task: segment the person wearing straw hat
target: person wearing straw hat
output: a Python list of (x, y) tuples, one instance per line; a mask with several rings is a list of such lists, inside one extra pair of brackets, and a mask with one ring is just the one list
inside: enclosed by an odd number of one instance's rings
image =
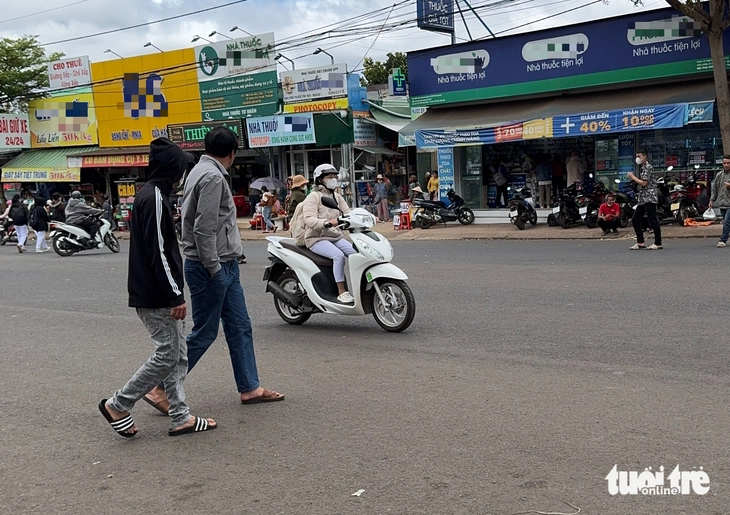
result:
[(385, 222), (390, 221), (388, 206), (388, 185), (385, 183), (383, 174), (378, 174), (376, 177), (376, 183), (373, 188), (374, 196), (375, 194), (374, 204), (377, 209), (377, 215), (381, 222)]
[(306, 189), (308, 182), (306, 178), (302, 175), (296, 175), (290, 178), (291, 182), (291, 191), (289, 199), (288, 216), (290, 221), (293, 216), (295, 210), (298, 204), (306, 198)]

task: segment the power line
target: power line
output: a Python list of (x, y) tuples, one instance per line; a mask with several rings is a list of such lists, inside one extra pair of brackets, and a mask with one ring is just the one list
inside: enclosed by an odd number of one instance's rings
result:
[(46, 13), (58, 10), (75, 5), (87, 2), (89, 0), (81, 0), (68, 4), (52, 8), (30, 14), (24, 15), (9, 19), (0, 21), (0, 24), (27, 18)]
[(235, 1), (199, 10), (170, 17), (121, 28), (115, 29), (78, 37), (41, 44), (41, 46), (47, 46), (86, 39), (119, 32), (151, 25), (198, 14), (215, 10), (233, 5), (240, 4), (249, 0), (235, 0)]

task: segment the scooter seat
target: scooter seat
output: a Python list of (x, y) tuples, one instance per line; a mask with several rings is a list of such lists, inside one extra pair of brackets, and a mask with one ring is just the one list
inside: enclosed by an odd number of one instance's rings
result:
[(291, 243), (286, 241), (280, 240), (281, 246), (289, 250), (297, 253), (309, 259), (319, 266), (332, 267), (333, 263), (331, 259), (327, 258), (315, 253), (306, 247), (296, 245), (295, 243)]

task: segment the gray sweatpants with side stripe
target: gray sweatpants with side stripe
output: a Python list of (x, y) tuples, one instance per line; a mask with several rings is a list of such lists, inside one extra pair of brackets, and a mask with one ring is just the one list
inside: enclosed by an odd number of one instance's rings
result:
[(170, 315), (170, 308), (155, 309), (137, 308), (137, 313), (147, 329), (156, 347), (155, 352), (120, 390), (115, 393), (108, 403), (115, 410), (121, 412), (130, 411), (141, 398), (160, 383), (164, 382), (166, 395), (170, 403), (169, 417), (172, 417), (171, 428), (173, 429), (187, 422), (190, 417), (189, 409), (186, 403), (183, 384), (188, 370), (187, 347), (184, 331), (184, 322), (173, 319)]

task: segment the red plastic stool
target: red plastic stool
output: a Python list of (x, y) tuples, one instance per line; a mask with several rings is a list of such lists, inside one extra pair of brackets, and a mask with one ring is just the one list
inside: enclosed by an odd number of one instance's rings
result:
[(407, 209), (400, 214), (400, 219), (399, 226), (396, 228), (399, 230), (412, 230), (410, 213)]

